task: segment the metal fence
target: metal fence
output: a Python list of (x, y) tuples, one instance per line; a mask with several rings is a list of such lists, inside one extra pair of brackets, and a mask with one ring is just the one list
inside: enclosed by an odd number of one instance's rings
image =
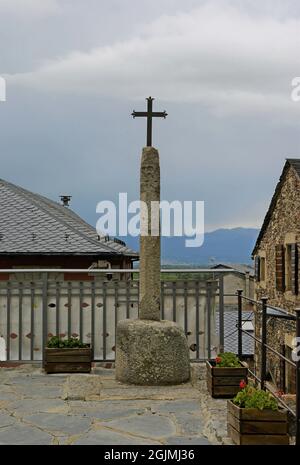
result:
[[(44, 361), (44, 349), (49, 338), (54, 335), (65, 337), (74, 336), (91, 345), (94, 361), (114, 361), (116, 328), (117, 322), (122, 319), (138, 317), (139, 297), (139, 281), (131, 278), (139, 270), (97, 270), (12, 269), (0, 271), (10, 275), (9, 279), (0, 281), (0, 336), (5, 353), (4, 359), (8, 361)], [(161, 317), (176, 322), (182, 326), (187, 337), (191, 360), (198, 361), (209, 358), (217, 351), (222, 351), (224, 346), (224, 287), (223, 280), (224, 274), (233, 271), (228, 269), (215, 271), (199, 269), (177, 270), (162, 269), (162, 273), (176, 273), (176, 279), (161, 280)], [(216, 335), (215, 313), (216, 301), (218, 305), (219, 331)], [(81, 275), (78, 280), (65, 280), (68, 273)], [(193, 279), (180, 280), (180, 274), (185, 277), (190, 275)], [(92, 280), (82, 280), (83, 273)], [(199, 278), (195, 279), (195, 273), (199, 273)]]
[[(263, 390), (268, 390), (277, 397), (278, 402), (294, 417), (296, 425), (296, 439), (295, 444), (300, 446), (300, 359), (299, 355), (300, 343), (300, 309), (295, 309), (295, 315), (288, 312), (282, 309), (279, 309), (268, 304), (268, 298), (264, 297), (260, 301), (256, 301), (243, 296), (243, 291), (238, 289), (237, 294), (238, 322), (237, 326), (238, 332), (238, 355), (241, 360), (243, 353), (243, 335), (252, 338), (260, 349), (260, 373), (249, 369), (250, 373)], [(296, 406), (294, 410), (284, 402), (282, 398), (273, 391), (267, 383), (267, 361), (269, 352), (275, 355), (280, 361), (284, 362), (284, 365), (280, 364), (280, 370), (284, 369), (286, 363), (295, 368), (296, 380)], [(267, 334), (267, 322), (269, 318), (273, 318), (296, 322), (296, 330), (295, 335), (298, 346), (294, 348), (298, 354), (297, 362), (289, 359), (270, 345)], [(255, 335), (250, 334), (243, 329), (242, 315), (244, 302), (250, 302), (256, 306), (256, 317), (259, 321), (261, 328), (261, 337), (259, 338)]]

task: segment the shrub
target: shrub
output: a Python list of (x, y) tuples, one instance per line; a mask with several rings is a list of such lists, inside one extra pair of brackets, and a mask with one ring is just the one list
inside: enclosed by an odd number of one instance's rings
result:
[(249, 385), (245, 385), (245, 381), (243, 380), (240, 385), (242, 389), (235, 397), (233, 400), (233, 403), (241, 408), (255, 408), (261, 410), (274, 410), (274, 411), (278, 410), (278, 404), (274, 396), (270, 393), (260, 389), (254, 387)]
[(233, 353), (229, 352), (225, 352), (225, 353), (218, 354), (218, 355), (215, 360), (216, 364), (216, 367), (240, 367), (241, 365), (239, 360), (237, 356)]
[(47, 346), (49, 348), (84, 348), (88, 347), (88, 344), (82, 343), (78, 338), (72, 337), (71, 337), (67, 339), (62, 339), (57, 336), (54, 336), (49, 339)]

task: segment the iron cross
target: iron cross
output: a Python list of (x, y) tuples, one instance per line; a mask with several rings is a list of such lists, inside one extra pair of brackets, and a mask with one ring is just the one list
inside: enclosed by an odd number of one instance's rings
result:
[(150, 97), (146, 99), (148, 103), (147, 104), (147, 112), (139, 112), (133, 111), (132, 116), (134, 117), (132, 118), (139, 117), (147, 117), (147, 146), (151, 147), (152, 145), (152, 118), (154, 117), (158, 117), (165, 118), (168, 116), (166, 112), (154, 112), (152, 111), (154, 98)]

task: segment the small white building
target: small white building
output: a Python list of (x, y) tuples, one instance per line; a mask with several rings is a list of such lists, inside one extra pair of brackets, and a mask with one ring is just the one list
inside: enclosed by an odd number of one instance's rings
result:
[[(243, 264), (230, 264), (219, 263), (212, 266), (211, 268), (216, 270), (221, 269), (231, 269), (234, 271), (224, 274), (224, 290), (226, 294), (230, 294), (230, 296), (225, 296), (224, 301), (225, 305), (225, 309), (229, 307), (235, 306), (236, 308), (237, 302), (236, 292), (239, 288), (243, 290), (243, 295), (248, 298), (254, 299), (254, 289), (255, 285), (254, 280), (254, 269), (251, 265)], [(250, 306), (245, 304), (245, 309)]]

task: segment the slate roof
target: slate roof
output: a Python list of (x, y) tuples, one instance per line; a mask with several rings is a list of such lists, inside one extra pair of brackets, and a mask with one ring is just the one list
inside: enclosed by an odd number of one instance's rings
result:
[(232, 269), (236, 272), (244, 275), (247, 272), (249, 272), (250, 276), (254, 276), (254, 267), (250, 265), (244, 264), (237, 264), (223, 263), (219, 263), (212, 266), (211, 265), (211, 269), (215, 269), (218, 270), (218, 268), (228, 269)]
[(71, 210), (45, 197), (31, 192), (9, 182), (0, 179), (0, 254), (50, 254), (61, 255), (124, 255), (138, 258), (138, 254), (124, 244), (117, 242), (112, 238), (108, 240), (104, 236), (99, 239), (96, 230)]
[(276, 206), (277, 200), (279, 196), (287, 173), (290, 167), (293, 167), (299, 177), (300, 177), (300, 159), (287, 158), (281, 175), (273, 196), (268, 210), (264, 219), (264, 221), (256, 242), (255, 246), (252, 253), (252, 256), (255, 256), (258, 249), (260, 243), (263, 238), (264, 234), (266, 231)]
[[(238, 316), (236, 308), (234, 311), (225, 309), (224, 314), (224, 351), (229, 352), (238, 353), (238, 344), (237, 321)], [(243, 344), (243, 355), (254, 355), (254, 340), (250, 337), (243, 333), (242, 340)], [(246, 320), (254, 323), (254, 319), (253, 312), (249, 311), (243, 311), (242, 316), (243, 324), (246, 328), (245, 322)], [(217, 334), (219, 334), (219, 314), (217, 310), (216, 315), (216, 324)], [(250, 334), (254, 334), (250, 332)]]

